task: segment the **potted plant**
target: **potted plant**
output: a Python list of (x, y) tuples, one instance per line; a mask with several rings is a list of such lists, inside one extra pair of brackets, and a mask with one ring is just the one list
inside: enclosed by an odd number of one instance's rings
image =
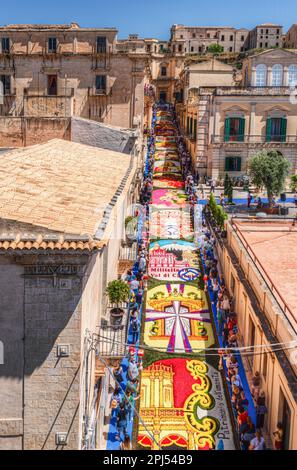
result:
[(129, 298), (129, 294), (130, 290), (129, 285), (125, 282), (121, 280), (116, 280), (109, 282), (106, 289), (106, 293), (108, 296), (110, 303), (115, 305), (115, 307), (111, 309), (110, 313), (111, 317), (111, 324), (115, 326), (119, 326), (121, 324), (124, 313), (124, 311), (119, 305), (120, 303), (127, 302)]

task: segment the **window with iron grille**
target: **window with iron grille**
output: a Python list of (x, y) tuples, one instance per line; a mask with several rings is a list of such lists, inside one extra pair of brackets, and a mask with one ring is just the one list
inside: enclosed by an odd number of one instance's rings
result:
[(98, 36), (100, 37), (97, 37), (97, 42), (96, 40), (97, 48), (97, 53), (106, 53), (107, 47), (107, 42), (106, 37), (102, 36)]
[(2, 51), (2, 53), (9, 53), (10, 51), (10, 38), (5, 37), (1, 39)]
[(2, 83), (3, 89), (3, 93), (4, 95), (8, 95), (11, 94), (11, 77), (8, 75), (0, 75), (0, 80)]
[(96, 78), (96, 84), (95, 82), (96, 89), (96, 93), (101, 94), (99, 93), (104, 93), (106, 90), (106, 76), (104, 75), (97, 75)]
[(57, 51), (57, 38), (53, 37), (52, 37), (48, 39), (48, 52), (51, 53), (56, 53)]

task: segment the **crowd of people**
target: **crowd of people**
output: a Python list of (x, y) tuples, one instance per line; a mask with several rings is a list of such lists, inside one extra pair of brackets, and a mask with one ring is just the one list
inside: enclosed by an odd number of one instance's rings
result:
[(139, 398), (139, 376), (142, 369), (142, 361), (136, 348), (131, 346), (129, 349), (128, 361), (128, 365), (125, 372), (122, 365), (119, 363), (113, 368), (113, 375), (115, 382), (115, 387), (112, 395), (110, 404), (111, 408), (111, 417), (115, 419), (116, 432), (116, 440), (120, 441), (120, 450), (127, 450), (131, 449), (131, 440), (128, 431), (128, 425), (132, 422), (133, 416), (133, 412), (136, 402)]
[(155, 87), (149, 84), (145, 84), (144, 87), (144, 95), (153, 98), (155, 97), (155, 93), (156, 93)]
[[(203, 234), (200, 240), (205, 269), (204, 284), (205, 282), (205, 291), (210, 291), (210, 296), (213, 307), (216, 314), (218, 333), (223, 349), (219, 351), (219, 370), (226, 370), (226, 378), (229, 384), (230, 389), (232, 406), (238, 427), (238, 433), (242, 450), (264, 450), (267, 448), (263, 433), (265, 418), (267, 412), (265, 391), (261, 391), (262, 378), (258, 370), (251, 379), (250, 388), (253, 403), (250, 403), (246, 395), (243, 384), (243, 377), (240, 376), (239, 359), (241, 355), (233, 350), (239, 346), (238, 335), (237, 316), (235, 312), (235, 299), (227, 290), (223, 276), (219, 276), (218, 261), (215, 255), (216, 239), (204, 224), (203, 230)], [(279, 450), (282, 448), (283, 434), (282, 423), (278, 423), (274, 436), (275, 440), (274, 445), (275, 449)], [(253, 421), (249, 413), (249, 405), (253, 405), (255, 410), (255, 417)]]
[[(133, 418), (133, 410), (137, 401), (140, 397), (139, 390), (139, 380), (142, 367), (142, 355), (143, 351), (139, 349), (139, 344), (141, 324), (141, 316), (143, 297), (146, 287), (147, 277), (148, 253), (148, 232), (149, 204), (151, 199), (153, 186), (152, 181), (153, 177), (154, 147), (155, 140), (153, 131), (146, 130), (148, 143), (146, 164), (140, 198), (143, 212), (135, 214), (141, 222), (138, 237), (138, 248), (137, 259), (132, 269), (129, 269), (123, 277), (123, 280), (130, 286), (129, 305), (129, 328), (128, 343), (130, 344), (128, 356), (120, 363), (115, 364), (113, 370), (113, 374), (115, 385), (110, 404), (111, 408), (111, 415), (115, 422), (116, 432), (116, 440), (120, 441), (120, 450), (131, 450), (131, 440), (128, 431), (128, 427)], [(153, 127), (155, 120), (153, 117)]]
[[(222, 348), (219, 352), (219, 369), (225, 371), (230, 393), (234, 416), (237, 423), (238, 435), (242, 450), (265, 450), (267, 446), (263, 434), (263, 429), (267, 410), (265, 393), (261, 389), (261, 375), (257, 371), (252, 378), (250, 386), (252, 400), (251, 404), (247, 396), (245, 377), (241, 376), (240, 356), (236, 349), (239, 344), (237, 320), (235, 309), (235, 299), (228, 291), (223, 277), (219, 273), (219, 266), (216, 257), (216, 239), (203, 222), (200, 246), (205, 268), (204, 283), (205, 292), (209, 291), (212, 304), (216, 317), (219, 337), (221, 341)], [(114, 368), (115, 388), (111, 398), (112, 417), (116, 420), (116, 426), (117, 432), (116, 439), (120, 441), (120, 449), (125, 450), (131, 449), (131, 442), (127, 430), (129, 422), (133, 419), (133, 410), (136, 402), (139, 398), (139, 380), (142, 367), (142, 360), (137, 345), (140, 337), (142, 301), (148, 277), (146, 272), (148, 261), (148, 239), (149, 207), (153, 190), (153, 172), (155, 145), (155, 137), (154, 128), (156, 121), (156, 106), (153, 115), (152, 128), (146, 130), (148, 146), (146, 163), (140, 201), (143, 207), (143, 223), (140, 238), (138, 242), (138, 251), (137, 260), (133, 269), (127, 272), (124, 279), (130, 285), (130, 302), (129, 306), (130, 316), (129, 353), (125, 370), (121, 364), (117, 364)], [(173, 119), (178, 131), (176, 138), (185, 185), (185, 190), (192, 209), (198, 201), (196, 187), (199, 180), (191, 171), (191, 158), (186, 148), (172, 106), (163, 104), (163, 109), (172, 111)], [(274, 436), (276, 449), (282, 449), (283, 433), (282, 424), (278, 423)]]

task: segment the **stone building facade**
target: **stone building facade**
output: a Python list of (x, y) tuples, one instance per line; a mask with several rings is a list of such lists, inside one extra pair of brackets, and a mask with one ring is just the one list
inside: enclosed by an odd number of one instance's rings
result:
[(297, 49), (297, 24), (293, 24), (290, 28), (285, 36), (284, 41), (284, 43), (285, 47), (290, 48)]
[(249, 32), (248, 43), (248, 49), (265, 49), (274, 47), (279, 48), (283, 46), (283, 27), (280, 25), (268, 23), (257, 25), (257, 26)]
[(62, 137), (67, 129), (68, 121), (71, 116), (77, 116), (125, 128), (134, 128), (142, 117), (144, 97), (144, 81), (147, 63), (147, 54), (124, 53), (117, 49), (117, 30), (112, 28), (108, 29), (80, 28), (75, 22), (70, 25), (10, 25), (0, 28), (1, 47), (0, 54), (0, 75), (4, 88), (4, 101), (0, 108), (0, 116), (1, 128), (10, 127), (10, 133), (21, 133), (24, 126), (30, 127), (36, 118), (41, 119), (40, 123), (44, 128), (45, 134), (54, 125), (60, 126), (61, 130), (56, 137)]
[[(256, 371), (260, 371), (261, 383), (261, 390), (265, 393), (267, 410), (263, 426), (274, 444), (273, 432), (276, 430), (278, 421), (282, 423), (284, 433), (283, 450), (297, 450), (297, 413), (296, 348), (292, 347), (292, 341), (296, 341), (297, 324), (296, 319), (296, 260), (296, 252), (295, 248), (297, 232), (290, 220), (251, 220), (236, 218), (226, 224), (227, 242), (218, 242), (217, 250), (227, 288), (235, 298), (235, 311), (237, 312), (240, 346), (258, 346), (254, 352), (246, 355), (244, 362), (248, 377), (252, 377)], [(285, 349), (270, 346), (278, 343), (286, 344)], [(286, 237), (286, 243), (280, 245), (279, 241), (280, 237)]]
[[(100, 149), (62, 140), (55, 140), (44, 144), (3, 153), (1, 159), (1, 186), (6, 189), (1, 195), (0, 228), (0, 277), (3, 289), (0, 301), (0, 340), (4, 346), (4, 364), (0, 364), (0, 449), (33, 450), (82, 449), (87, 441), (89, 430), (89, 417), (96, 408), (109, 385), (109, 372), (103, 365), (96, 363), (94, 350), (90, 351), (89, 335), (98, 334), (101, 322), (109, 322), (108, 303), (105, 291), (107, 283), (116, 278), (124, 230), (124, 221), (131, 203), (137, 201), (137, 168), (140, 163), (135, 156)], [(94, 431), (100, 425), (95, 420)], [(97, 434), (102, 436), (102, 429), (97, 429)]]
[(247, 50), (247, 43), (249, 32), (247, 29), (243, 28), (238, 29), (231, 27), (192, 27), (181, 25), (173, 25), (171, 29), (171, 44), (174, 52), (178, 52), (184, 54), (200, 54), (205, 53), (207, 49), (210, 45), (217, 44), (223, 47), (225, 52), (242, 52)]
[[(246, 173), (249, 158), (258, 151), (264, 149), (276, 149), (290, 160), (292, 174), (296, 173), (297, 169), (297, 121), (296, 106), (292, 89), (297, 71), (297, 54), (291, 51), (273, 49), (247, 58), (243, 63), (243, 70), (241, 86), (220, 86), (192, 88), (187, 101), (179, 107), (180, 121), (187, 137), (188, 148), (191, 152), (194, 166), (201, 176), (207, 175), (215, 179), (220, 178), (227, 172), (234, 178)], [(197, 129), (195, 135), (190, 134), (193, 127)], [(198, 124), (193, 124), (196, 119)]]

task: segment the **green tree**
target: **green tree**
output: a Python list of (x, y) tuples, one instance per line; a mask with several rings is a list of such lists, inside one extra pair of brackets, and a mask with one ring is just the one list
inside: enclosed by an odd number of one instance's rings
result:
[(217, 207), (217, 203), (215, 198), (213, 194), (214, 193), (210, 193), (209, 203), (209, 207), (212, 214), (215, 219), (216, 217)]
[(224, 228), (224, 223), (228, 218), (228, 216), (224, 210), (222, 206), (218, 205), (215, 198), (213, 194), (211, 192), (209, 200), (209, 207), (216, 224), (223, 230)]
[(248, 171), (251, 178), (251, 182), (259, 189), (266, 188), (269, 203), (269, 207), (273, 207), (273, 197), (279, 195), (284, 188), (286, 178), (289, 174), (290, 164), (286, 158), (278, 152), (273, 150), (274, 151), (260, 151), (252, 157), (248, 165)]
[(207, 48), (207, 52), (214, 54), (214, 55), (221, 54), (224, 50), (223, 46), (215, 43), (210, 45)]
[(297, 190), (297, 174), (296, 174), (292, 176), (291, 179), (291, 188), (293, 192), (296, 192)]
[(108, 295), (110, 303), (116, 305), (117, 309), (119, 308), (119, 304), (123, 302), (127, 302), (129, 298), (129, 295), (130, 289), (128, 284), (121, 280), (115, 280), (110, 282), (109, 282), (106, 289), (106, 294)]
[(226, 220), (228, 219), (228, 215), (227, 215), (222, 206), (217, 206), (217, 210), (216, 219), (217, 224), (223, 231), (224, 227), (225, 221)]
[(231, 180), (228, 174), (226, 172), (224, 182), (224, 195), (228, 197), (228, 203), (231, 204), (232, 204), (233, 200), (233, 185)]

